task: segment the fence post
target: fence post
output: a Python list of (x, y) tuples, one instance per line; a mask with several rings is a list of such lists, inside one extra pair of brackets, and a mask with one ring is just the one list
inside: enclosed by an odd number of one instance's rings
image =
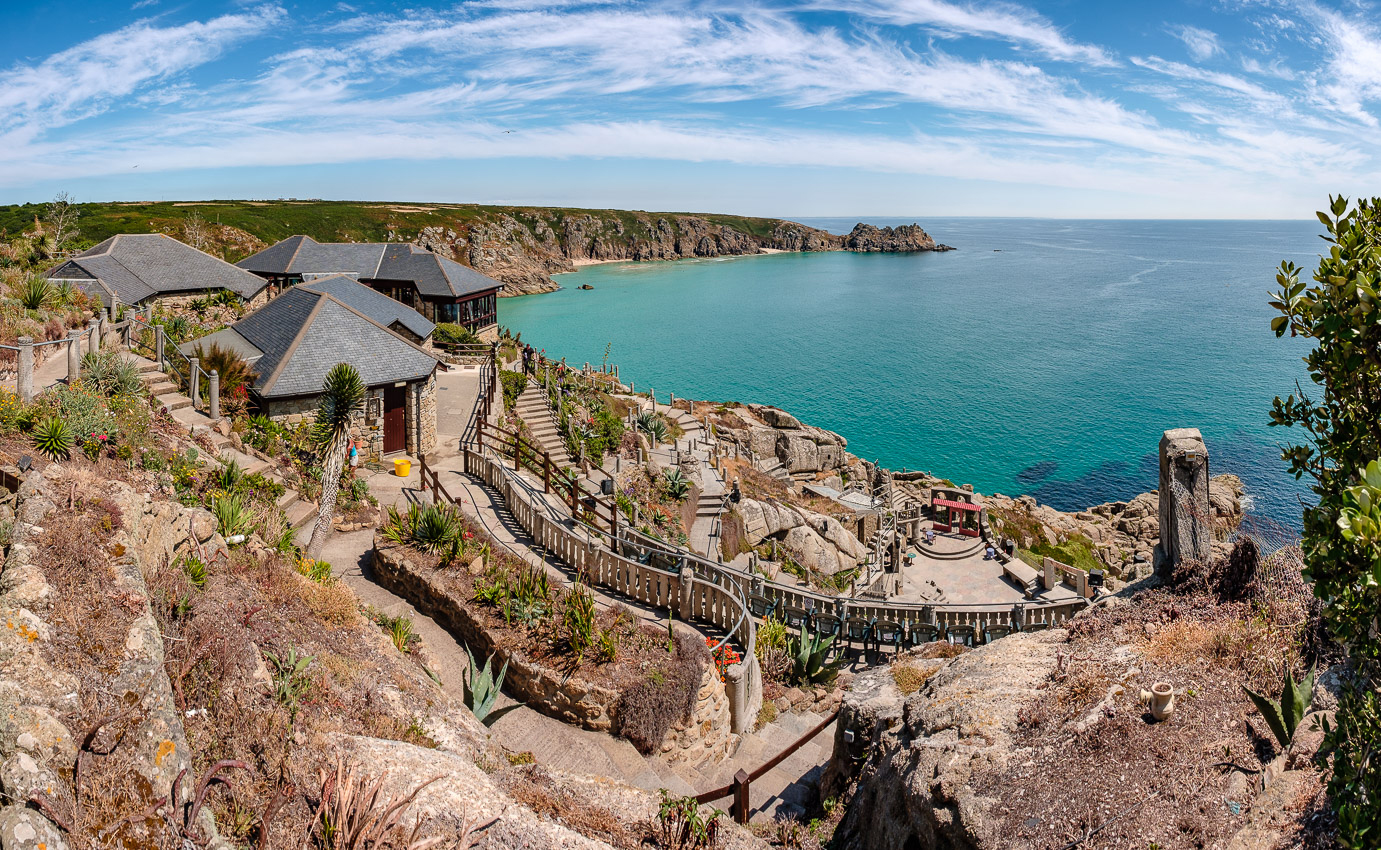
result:
[(90, 336), (89, 345), (89, 352), (97, 355), (100, 351), (100, 338), (101, 330), (99, 317), (93, 317), (89, 323)]
[(17, 339), (17, 391), (20, 401), (27, 404), (33, 400), (34, 349), (32, 336), (22, 336)]
[(549, 494), (551, 491), (551, 460), (548, 452), (543, 451), (543, 464), (544, 492)]
[(200, 405), (199, 368), (199, 358), (191, 356), (188, 360), (190, 365), (189, 370), (190, 396), (194, 410)]
[(747, 772), (740, 768), (733, 777), (732, 786), (732, 813), (736, 822), (740, 824), (749, 824), (750, 811), (749, 792), (750, 778)]
[(68, 333), (67, 360), (68, 373), (67, 378), (69, 385), (80, 377), (81, 343), (82, 331), (74, 330)]
[(216, 420), (220, 419), (219, 388), (219, 379), (218, 370), (212, 369), (209, 374), (209, 415), (211, 419)]
[(725, 689), (730, 711), (730, 724), (732, 733), (739, 734), (749, 731), (757, 719), (748, 717), (749, 693), (749, 680), (746, 660), (730, 666), (725, 673)]
[(166, 371), (165, 354), (165, 335), (163, 327), (160, 325), (155, 327), (155, 358), (159, 371)]

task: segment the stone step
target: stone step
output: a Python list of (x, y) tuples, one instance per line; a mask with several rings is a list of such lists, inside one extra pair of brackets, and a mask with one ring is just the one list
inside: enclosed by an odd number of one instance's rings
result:
[(146, 384), (147, 388), (153, 395), (158, 396), (178, 392), (178, 386), (169, 380), (164, 379), (156, 382)]
[(300, 494), (294, 489), (286, 487), (284, 492), (276, 501), (277, 506), (285, 512), (300, 500)]
[(171, 411), (192, 407), (192, 402), (189, 398), (178, 393), (167, 393), (156, 397), (157, 402)]
[(287, 511), (288, 520), (294, 529), (300, 529), (313, 521), (317, 513), (317, 506), (305, 500), (301, 500), (292, 505)]

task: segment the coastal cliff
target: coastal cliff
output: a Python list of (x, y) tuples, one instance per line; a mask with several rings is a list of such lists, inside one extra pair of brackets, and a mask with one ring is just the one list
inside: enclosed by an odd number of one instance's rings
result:
[(501, 215), (460, 227), (426, 226), (413, 237), (403, 230), (390, 238), (413, 241), (426, 248), (470, 266), (507, 284), (502, 295), (510, 296), (552, 291), (559, 288), (551, 275), (573, 271), (581, 264), (622, 260), (645, 261), (758, 254), (774, 251), (814, 252), (839, 250), (894, 253), (944, 250), (918, 224), (882, 228), (860, 223), (844, 236), (789, 221), (766, 222), (771, 228), (760, 227), (762, 220), (727, 223), (696, 215), (605, 212), (572, 214), (559, 210), (535, 209)]

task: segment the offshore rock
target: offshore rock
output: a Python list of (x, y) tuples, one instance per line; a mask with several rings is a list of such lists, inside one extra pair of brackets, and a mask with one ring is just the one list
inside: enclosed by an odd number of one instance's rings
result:
[(917, 224), (905, 225), (894, 228), (890, 227), (881, 227), (860, 223), (842, 240), (842, 247), (846, 250), (860, 252), (904, 253), (936, 250), (936, 242)]

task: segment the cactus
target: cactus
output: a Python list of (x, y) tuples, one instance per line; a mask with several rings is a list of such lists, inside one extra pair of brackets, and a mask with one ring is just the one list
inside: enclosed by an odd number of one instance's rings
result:
[(489, 717), (499, 694), (508, 664), (506, 660), (497, 677), (493, 677), (491, 668), (493, 655), (488, 658), (483, 668), (479, 670), (472, 652), (466, 647), (469, 665), (464, 677), (464, 694), (467, 705), (478, 720), (489, 726)]
[(1296, 683), (1287, 669), (1285, 673), (1281, 695), (1277, 701), (1244, 687), (1244, 690), (1255, 704), (1283, 750), (1289, 748), (1299, 722), (1308, 711), (1312, 701), (1315, 672), (1313, 668), (1302, 682)]

